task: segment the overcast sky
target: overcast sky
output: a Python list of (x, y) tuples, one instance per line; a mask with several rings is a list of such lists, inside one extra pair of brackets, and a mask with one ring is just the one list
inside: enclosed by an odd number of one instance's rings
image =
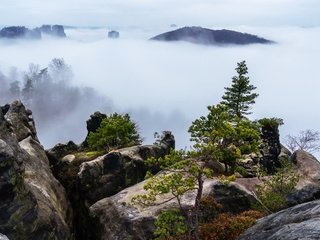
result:
[(320, 0), (56, 0), (52, 1), (36, 0), (0, 0), (0, 25), (24, 25), (35, 26), (47, 23), (56, 23), (68, 25), (85, 26), (156, 26), (174, 23), (181, 25), (204, 25), (208, 26), (253, 25), (273, 26), (278, 25), (313, 26), (320, 25)]

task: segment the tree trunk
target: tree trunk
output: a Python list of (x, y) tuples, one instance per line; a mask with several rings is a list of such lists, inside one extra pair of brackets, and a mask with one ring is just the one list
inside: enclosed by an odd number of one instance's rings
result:
[(203, 179), (202, 173), (199, 173), (197, 178), (198, 184), (198, 189), (195, 201), (194, 212), (194, 237), (196, 240), (200, 240), (199, 235), (199, 215), (200, 203), (202, 195), (203, 189)]

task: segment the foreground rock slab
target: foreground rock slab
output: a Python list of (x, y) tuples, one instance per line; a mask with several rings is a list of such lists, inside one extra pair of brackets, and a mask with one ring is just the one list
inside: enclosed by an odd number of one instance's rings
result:
[(268, 216), (258, 220), (256, 224), (245, 232), (245, 234), (238, 240), (274, 240), (278, 239), (285, 240), (296, 240), (300, 239), (309, 240), (316, 240), (320, 239), (320, 200), (314, 201), (302, 204), (296, 206), (279, 212)]
[(320, 162), (311, 154), (301, 150), (298, 150), (292, 154), (291, 158), (290, 158), (294, 165), (294, 169), (299, 175), (299, 181), (294, 192), (287, 198), (289, 205), (293, 206), (302, 203), (315, 200), (320, 199)]
[(43, 149), (38, 140), (31, 113), (32, 112), (25, 109), (21, 102), (17, 101), (12, 104), (0, 107), (0, 232), (5, 235), (10, 239), (25, 239), (29, 240), (42, 239), (71, 239), (71, 210), (68, 203), (64, 189), (58, 181), (53, 176), (49, 166), (49, 162)]
[[(144, 193), (143, 187), (146, 182), (142, 182), (126, 189), (111, 197), (103, 199), (90, 207), (90, 211), (91, 221), (95, 223), (96, 229), (96, 234), (95, 239), (111, 240), (124, 239), (128, 240), (131, 239), (140, 239), (142, 240), (153, 239), (153, 233), (155, 229), (154, 223), (158, 215), (163, 211), (174, 208), (178, 208), (178, 203), (174, 200), (168, 201), (172, 196), (168, 194), (160, 197), (159, 202), (165, 202), (164, 204), (143, 208), (131, 205), (131, 200), (135, 195)], [(236, 213), (244, 211), (249, 209), (251, 204), (255, 202), (255, 198), (251, 194), (246, 188), (237, 183), (232, 183), (228, 185), (222, 184), (216, 180), (206, 180), (204, 184), (204, 196), (212, 196), (218, 200), (223, 206), (223, 211), (225, 212)], [(182, 206), (185, 208), (189, 208), (194, 204), (195, 192), (186, 193), (182, 201)]]

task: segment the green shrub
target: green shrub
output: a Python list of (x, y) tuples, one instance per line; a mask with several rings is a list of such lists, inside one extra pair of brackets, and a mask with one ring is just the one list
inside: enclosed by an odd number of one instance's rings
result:
[(286, 196), (291, 193), (294, 189), (299, 180), (299, 175), (292, 170), (292, 164), (287, 161), (281, 161), (281, 167), (277, 169), (274, 175), (269, 177), (262, 178), (263, 183), (257, 186), (256, 190), (256, 194), (258, 203), (253, 206), (256, 210), (267, 212), (276, 212), (283, 209), (287, 207), (287, 203)]
[(104, 149), (109, 150), (113, 148), (117, 148), (131, 146), (136, 145), (141, 143), (142, 141), (138, 133), (137, 125), (131, 120), (128, 114), (123, 115), (116, 113), (114, 113), (102, 120), (100, 126), (96, 132), (91, 132), (88, 137), (88, 144), (90, 149), (95, 150), (102, 150)]
[(158, 240), (171, 239), (176, 239), (181, 236), (185, 234), (187, 230), (186, 225), (186, 221), (185, 217), (183, 217), (178, 209), (172, 209), (161, 213), (155, 223), (156, 228), (155, 232), (156, 238), (154, 238)]
[(263, 127), (271, 128), (280, 127), (278, 126), (283, 125), (283, 119), (279, 118), (265, 118), (258, 120), (258, 123)]
[(235, 168), (235, 172), (239, 173), (240, 175), (246, 178), (246, 177), (250, 176), (250, 175), (246, 169), (244, 167), (237, 165)]
[(227, 186), (229, 186), (232, 181), (233, 183), (236, 179), (236, 177), (234, 174), (229, 176), (222, 175), (218, 177), (218, 181), (224, 185)]

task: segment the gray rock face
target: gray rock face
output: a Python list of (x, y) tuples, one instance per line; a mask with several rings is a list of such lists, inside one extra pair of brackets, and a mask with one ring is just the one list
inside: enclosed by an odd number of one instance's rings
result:
[(243, 236), (241, 236), (239, 240), (273, 240), (277, 239), (286, 240), (297, 240), (301, 239), (312, 240), (316, 240), (320, 239), (320, 200), (315, 201), (306, 203), (272, 214), (257, 221), (255, 225), (247, 230)]
[(11, 239), (70, 239), (71, 214), (68, 202), (63, 188), (57, 180), (52, 175), (47, 157), (43, 148), (38, 141), (32, 118), (31, 112), (26, 110), (20, 102), (16, 101), (10, 105), (1, 108), (0, 115), (0, 232), (4, 234)]
[(279, 161), (278, 157), (281, 152), (281, 148), (279, 131), (278, 126), (272, 126), (266, 125), (268, 126), (262, 126), (261, 131), (261, 138), (263, 142), (261, 148), (262, 160), (261, 158), (260, 162), (266, 169), (268, 173), (273, 173), (275, 168), (280, 167), (281, 165)]
[(0, 233), (0, 240), (9, 240), (6, 236)]
[(69, 143), (63, 144), (58, 144), (53, 147), (53, 148), (46, 150), (46, 153), (51, 165), (56, 165), (62, 158), (70, 153), (78, 151), (79, 147), (72, 141), (67, 142)]
[(134, 146), (113, 151), (92, 161), (82, 163), (80, 166), (80, 170), (78, 174), (80, 191), (87, 200), (88, 202), (92, 204), (101, 199), (112, 195), (129, 186), (131, 186), (143, 180), (148, 169), (143, 162), (150, 157), (155, 157), (157, 158), (162, 157), (175, 147), (175, 143), (173, 135), (168, 131), (159, 145), (152, 145)]
[[(83, 145), (80, 148), (72, 142), (65, 144), (59, 144), (47, 151), (54, 175), (62, 184), (65, 188), (74, 210), (74, 214), (75, 235), (76, 239), (95, 239), (93, 235), (96, 233), (95, 225), (88, 219), (89, 215), (89, 206), (101, 199), (117, 193), (125, 188), (133, 185), (144, 180), (145, 175), (148, 168), (143, 162), (149, 157), (163, 157), (170, 149), (175, 147), (175, 141), (171, 132), (164, 132), (163, 137), (157, 145), (149, 145), (137, 146), (116, 150), (98, 157), (87, 155)], [(106, 115), (97, 112), (90, 117), (87, 123), (87, 128), (89, 132), (96, 130), (102, 120)], [(155, 171), (158, 169), (149, 169)]]
[(300, 176), (299, 181), (294, 192), (288, 197), (288, 201), (290, 205), (295, 205), (313, 200), (320, 199), (320, 163), (315, 157), (308, 153), (301, 150), (297, 150), (299, 151), (294, 152), (292, 156), (291, 155), (291, 160), (294, 164), (294, 169)]
[(66, 35), (64, 31), (64, 27), (61, 25), (42, 25), (41, 27), (34, 29), (41, 33), (53, 36), (55, 37), (64, 38), (66, 37)]
[[(96, 227), (96, 234), (95, 239), (114, 240), (119, 239), (139, 239), (143, 240), (152, 239), (154, 230), (155, 229), (154, 222), (158, 214), (165, 210), (174, 208), (178, 208), (178, 203), (174, 200), (169, 201), (161, 205), (156, 205), (151, 207), (143, 208), (131, 205), (131, 200), (133, 196), (144, 193), (143, 187), (146, 182), (142, 182), (126, 189), (111, 197), (103, 199), (99, 201), (90, 207), (90, 214), (92, 221)], [(237, 213), (244, 210), (248, 210), (250, 204), (256, 201), (249, 191), (238, 183), (232, 183), (229, 185), (220, 184), (217, 180), (205, 180), (203, 196), (213, 196), (223, 203), (223, 208), (225, 212)], [(182, 200), (182, 204), (184, 208), (189, 208), (194, 204), (195, 192), (186, 193)], [(172, 196), (170, 195), (164, 195), (157, 201), (162, 202), (169, 200)]]

